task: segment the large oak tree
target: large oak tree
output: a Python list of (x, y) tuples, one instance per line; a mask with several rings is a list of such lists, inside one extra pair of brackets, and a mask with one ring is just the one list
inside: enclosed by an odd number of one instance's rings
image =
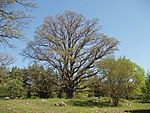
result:
[[(114, 39), (115, 38), (110, 38), (100, 32), (100, 28), (98, 24), (98, 20), (96, 19), (89, 20), (85, 18), (80, 14), (74, 13), (76, 12), (66, 11), (65, 13), (55, 16), (48, 16), (45, 20), (43, 24), (38, 28), (35, 34), (35, 38), (34, 41), (29, 42), (29, 43), (23, 52), (23, 56), (36, 60), (45, 62), (49, 64), (57, 73), (60, 77), (59, 76), (61, 84), (62, 83), (61, 87), (62, 86), (66, 93), (68, 98), (72, 98), (74, 96), (74, 92), (78, 89), (82, 89), (86, 87), (82, 85), (79, 85), (83, 79), (90, 77), (98, 73), (98, 71), (94, 68), (95, 62), (110, 54), (112, 54), (116, 49), (117, 51), (118, 40)], [(81, 86), (82, 87), (77, 87), (77, 86)]]

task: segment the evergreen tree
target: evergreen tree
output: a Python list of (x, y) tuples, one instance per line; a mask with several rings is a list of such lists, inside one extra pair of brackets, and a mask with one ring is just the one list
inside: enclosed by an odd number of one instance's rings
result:
[[(23, 86), (22, 71), (19, 69), (15, 67), (13, 67), (11, 71), (10, 70), (9, 74), (7, 70), (7, 74), (4, 76), (2, 76), (2, 80), (3, 78), (1, 85), (0, 83), (0, 87), (1, 91), (0, 90), (1, 96), (8, 96), (12, 98), (20, 97), (24, 97), (26, 96), (26, 92)], [(4, 72), (3, 73), (4, 75)]]
[(33, 65), (28, 67), (28, 69), (23, 69), (25, 70), (24, 73), (24, 86), (27, 91), (27, 97), (30, 98), (30, 97), (35, 98), (33, 97), (46, 98), (53, 97), (54, 95), (55, 90), (56, 92), (56, 87), (53, 87), (57, 85), (56, 84), (55, 82), (57, 79), (52, 70), (48, 69), (45, 69), (44, 67), (37, 64), (33, 64)]

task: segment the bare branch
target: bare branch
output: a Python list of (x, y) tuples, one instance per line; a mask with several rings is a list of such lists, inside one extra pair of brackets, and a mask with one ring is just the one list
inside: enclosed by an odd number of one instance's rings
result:
[(11, 0), (13, 1), (7, 0), (1, 0), (0, 5), (0, 45), (2, 44), (7, 46), (11, 48), (12, 47), (13, 47), (9, 39), (20, 39), (24, 38), (24, 34), (22, 32), (23, 29), (28, 27), (28, 23), (31, 22), (32, 18), (33, 17), (29, 14), (27, 14), (25, 10), (22, 10), (15, 8), (17, 5), (21, 5), (23, 7), (27, 8), (32, 9), (36, 7), (36, 4), (32, 2), (29, 0)]
[(0, 53), (0, 67), (7, 66), (14, 63), (15, 60), (14, 57), (11, 56), (7, 54)]

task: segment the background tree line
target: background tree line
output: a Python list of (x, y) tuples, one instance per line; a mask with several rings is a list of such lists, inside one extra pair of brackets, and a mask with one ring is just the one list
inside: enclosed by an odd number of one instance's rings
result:
[[(119, 99), (123, 98), (126, 99), (140, 99), (145, 101), (149, 101), (150, 97), (149, 89), (150, 81), (150, 75), (145, 76), (145, 73), (143, 69), (139, 66), (128, 59), (126, 58), (121, 58), (117, 59), (113, 58), (106, 58), (98, 63), (97, 66), (100, 71), (99, 72), (99, 73), (90, 78), (82, 80), (78, 86), (79, 87), (87, 86), (86, 87), (85, 89), (79, 89), (74, 92), (74, 97), (72, 98), (82, 98), (84, 95), (84, 98), (91, 97), (102, 97), (100, 96), (107, 97), (111, 97), (113, 100), (114, 105), (118, 105)], [(0, 97), (4, 97), (8, 96), (12, 98), (69, 98), (66, 91), (61, 84), (61, 80), (60, 76), (56, 73), (55, 73), (53, 69), (48, 68), (44, 68), (43, 66), (36, 63), (36, 64), (31, 65), (24, 69), (19, 69), (21, 68), (14, 67), (10, 70), (9, 70), (5, 67), (1, 68), (0, 73)]]

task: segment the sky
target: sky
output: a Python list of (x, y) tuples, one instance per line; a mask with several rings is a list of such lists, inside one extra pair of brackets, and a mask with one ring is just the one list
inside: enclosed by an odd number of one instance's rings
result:
[[(33, 23), (30, 23), (30, 27), (27, 29), (22, 32), (24, 32), (27, 39), (32, 40), (33, 40), (35, 30), (43, 23), (44, 19), (48, 16), (54, 16), (58, 14), (64, 13), (64, 11), (68, 10), (76, 12), (81, 14), (88, 19), (98, 18), (99, 20), (99, 25), (102, 26), (101, 32), (105, 34), (110, 37), (116, 38), (120, 41), (120, 45), (118, 46), (119, 50), (119, 51), (115, 52), (116, 57), (122, 57), (124, 56), (139, 65), (147, 71), (150, 69), (150, 35), (150, 0), (37, 0), (38, 8), (34, 9), (30, 14), (34, 15)], [(22, 42), (22, 41), (15, 40), (14, 39), (13, 44), (14, 42), (17, 48), (14, 50), (10, 49), (6, 47), (5, 48), (1, 48), (2, 51), (12, 55), (16, 57), (16, 62), (12, 65), (10, 66), (16, 66), (22, 68), (26, 67), (31, 63), (28, 59), (24, 61), (22, 56), (18, 54), (23, 50), (21, 49), (24, 49), (26, 45), (26, 41)]]

